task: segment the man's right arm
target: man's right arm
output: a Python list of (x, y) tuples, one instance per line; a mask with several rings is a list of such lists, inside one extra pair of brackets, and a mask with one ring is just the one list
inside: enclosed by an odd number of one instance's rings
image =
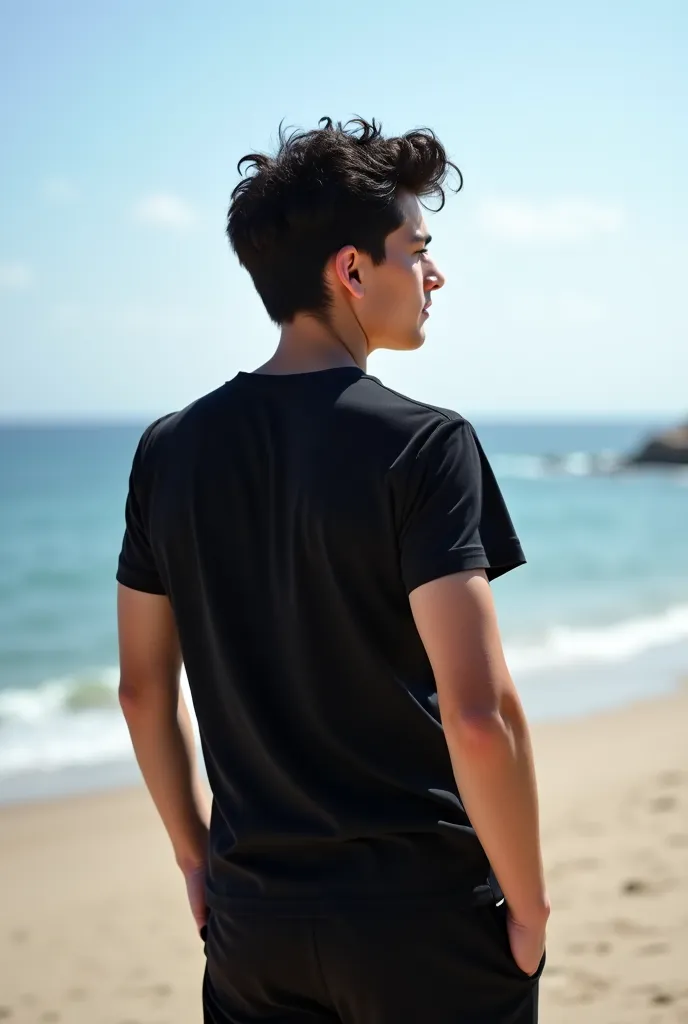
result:
[(534, 973), (541, 959), (549, 910), (540, 845), (538, 807), (534, 765), (529, 732), (522, 706), (506, 665), (491, 590), (484, 570), (457, 572), (418, 586), (410, 595), (411, 610), (435, 675), (441, 716), (459, 792), (468, 815), (503, 890), (510, 916), (510, 939), (515, 960), (526, 973)]

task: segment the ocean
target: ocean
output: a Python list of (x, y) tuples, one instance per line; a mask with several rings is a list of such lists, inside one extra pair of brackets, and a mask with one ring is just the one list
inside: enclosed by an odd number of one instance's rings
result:
[[(607, 466), (637, 445), (658, 423), (484, 423), (473, 421), (491, 459), (525, 549), (529, 564), (493, 584), (509, 664), (532, 720), (579, 715), (671, 689), (688, 670), (688, 475), (682, 470), (602, 474), (596, 455)], [(0, 802), (47, 797), (134, 781), (138, 775), (116, 699), (117, 663), (114, 572), (122, 534), (127, 478), (142, 425), (0, 427)]]

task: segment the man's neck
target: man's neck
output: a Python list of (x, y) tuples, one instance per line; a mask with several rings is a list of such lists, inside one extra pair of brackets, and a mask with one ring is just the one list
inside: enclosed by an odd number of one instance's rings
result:
[(367, 349), (362, 332), (358, 335), (337, 330), (336, 326), (325, 325), (311, 317), (298, 317), (294, 322), (283, 326), (277, 349), (271, 358), (255, 372), (267, 374), (282, 375), (315, 372), (337, 368), (356, 367), (366, 371)]

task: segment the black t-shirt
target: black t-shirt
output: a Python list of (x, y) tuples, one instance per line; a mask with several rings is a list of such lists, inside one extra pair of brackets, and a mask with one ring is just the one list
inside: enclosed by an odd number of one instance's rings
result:
[(174, 610), (213, 797), (209, 866), (209, 903), (220, 905), (254, 897), (321, 901), (421, 894), (485, 878), (489, 865), (460, 801), (440, 720), (433, 673), (411, 615), (408, 593), (426, 582), (462, 570), (485, 568), (490, 580), (525, 561), (495, 478), (470, 423), (456, 414), (404, 398), (354, 367), (290, 376), (244, 375), (146, 429), (135, 455), (126, 510), (126, 528), (117, 577), (125, 587), (168, 596)]

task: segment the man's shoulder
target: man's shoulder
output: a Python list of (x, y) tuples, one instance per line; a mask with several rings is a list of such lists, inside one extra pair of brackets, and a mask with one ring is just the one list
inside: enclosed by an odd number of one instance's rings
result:
[(357, 406), (363, 411), (375, 415), (383, 422), (413, 434), (419, 431), (433, 430), (443, 424), (453, 423), (457, 425), (469, 423), (462, 415), (453, 409), (442, 407), (405, 394), (390, 387), (374, 376), (364, 375), (357, 383), (353, 398)]
[(139, 442), (139, 453), (141, 458), (151, 458), (157, 452), (167, 449), (170, 444), (175, 444), (199, 429), (213, 413), (222, 399), (226, 385), (198, 398), (180, 410), (167, 413), (155, 419), (144, 429)]

